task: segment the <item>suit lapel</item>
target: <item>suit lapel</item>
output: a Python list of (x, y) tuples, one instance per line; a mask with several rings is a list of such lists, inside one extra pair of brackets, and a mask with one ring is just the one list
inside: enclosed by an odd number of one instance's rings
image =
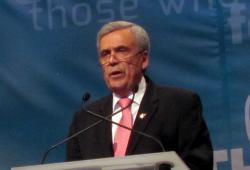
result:
[[(146, 91), (140, 105), (135, 122), (133, 128), (134, 129), (141, 132), (144, 132), (147, 126), (155, 112), (158, 106), (158, 101), (157, 96), (155, 90), (155, 88), (151, 80), (146, 79), (147, 81), (147, 86)], [(127, 154), (129, 155), (133, 154), (135, 149), (137, 145), (140, 140), (145, 138), (143, 136), (132, 132), (127, 150)]]
[[(102, 126), (100, 126), (105, 128), (99, 131), (104, 134), (100, 134), (103, 136), (103, 148), (102, 146), (103, 152), (104, 154), (111, 157), (112, 155), (113, 157), (113, 151), (112, 136), (111, 123), (104, 121)], [(112, 95), (110, 95), (100, 108), (100, 114), (106, 117), (112, 113)]]

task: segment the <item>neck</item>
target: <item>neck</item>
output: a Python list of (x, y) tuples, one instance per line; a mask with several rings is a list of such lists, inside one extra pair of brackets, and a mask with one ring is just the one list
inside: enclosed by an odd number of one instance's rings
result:
[(117, 92), (113, 92), (120, 98), (123, 98), (129, 96), (129, 95), (131, 92), (132, 91), (119, 92), (121, 91)]
[(121, 90), (117, 91), (113, 91), (118, 97), (123, 98), (128, 96), (132, 93), (136, 93), (138, 90), (138, 86), (140, 85), (135, 85), (134, 87), (129, 89), (130, 90), (122, 90), (124, 91)]

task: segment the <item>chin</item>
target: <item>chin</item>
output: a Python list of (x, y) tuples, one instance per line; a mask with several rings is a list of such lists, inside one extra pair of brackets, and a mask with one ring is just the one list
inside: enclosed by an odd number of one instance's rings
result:
[(126, 88), (127, 90), (126, 86), (116, 86), (118, 85), (114, 86), (115, 85), (109, 87), (112, 91), (113, 92), (120, 96), (122, 95), (122, 96), (126, 94), (127, 91)]
[(112, 89), (121, 89), (126, 88), (126, 83), (125, 83), (122, 81), (109, 81), (109, 87)]
[(110, 86), (110, 89), (113, 91), (123, 91), (125, 88), (122, 86)]

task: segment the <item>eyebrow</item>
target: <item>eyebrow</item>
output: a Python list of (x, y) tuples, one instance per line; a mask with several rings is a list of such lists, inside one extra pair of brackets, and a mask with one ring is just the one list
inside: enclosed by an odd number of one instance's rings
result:
[(116, 51), (117, 50), (122, 49), (120, 48), (129, 49), (129, 47), (122, 45), (120, 45), (114, 48), (110, 48), (101, 50), (100, 53), (100, 54), (106, 52), (110, 52), (112, 49)]

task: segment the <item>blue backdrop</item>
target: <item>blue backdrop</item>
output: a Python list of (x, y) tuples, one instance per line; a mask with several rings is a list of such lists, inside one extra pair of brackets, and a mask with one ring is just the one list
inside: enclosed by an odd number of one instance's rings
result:
[[(148, 31), (151, 38), (152, 46), (150, 62), (148, 73), (156, 83), (191, 89), (199, 93), (202, 99), (204, 110), (204, 115), (210, 131), (214, 149), (214, 170), (250, 170), (250, 47), (250, 0), (244, 0), (106, 0), (1, 0), (0, 5), (0, 133), (0, 170), (6, 170), (10, 167), (39, 164), (42, 155), (47, 148), (65, 137), (74, 112), (80, 108), (82, 94), (87, 91), (92, 93), (92, 100), (109, 93), (103, 81), (101, 71), (98, 65), (95, 44), (96, 31), (106, 22), (116, 20), (126, 20), (138, 23)], [(48, 162), (60, 162), (64, 160), (64, 145), (49, 154)]]

